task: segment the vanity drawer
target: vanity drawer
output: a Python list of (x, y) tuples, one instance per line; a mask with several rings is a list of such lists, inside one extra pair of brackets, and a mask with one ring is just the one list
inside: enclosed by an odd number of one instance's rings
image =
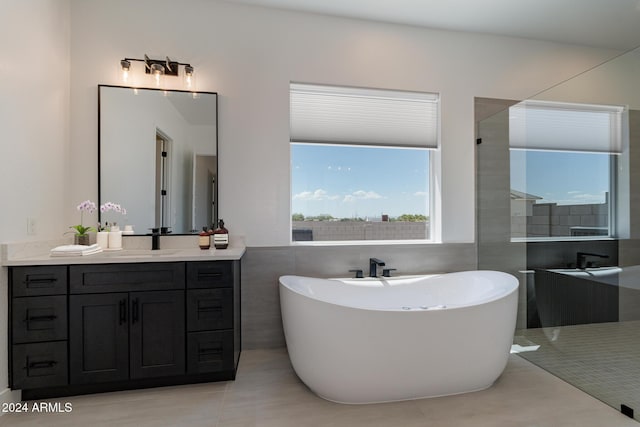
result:
[(12, 389), (31, 389), (43, 387), (63, 386), (68, 384), (67, 363), (67, 341), (60, 341), (56, 342), (13, 345), (13, 363), (12, 370), (13, 378)]
[(233, 288), (224, 288), (222, 289), (199, 289), (187, 291), (187, 328), (188, 332), (197, 331), (228, 329), (233, 328)]
[(208, 288), (233, 287), (233, 265), (232, 261), (215, 261), (213, 262), (191, 262), (187, 264), (187, 288)]
[(14, 344), (33, 342), (63, 340), (67, 339), (67, 297), (63, 295), (58, 296), (51, 296), (16, 298), (13, 300), (12, 311), (12, 340)]
[(74, 294), (93, 293), (102, 293), (156, 290), (184, 289), (185, 285), (184, 272), (184, 262), (164, 263), (118, 264), (72, 265), (69, 272), (70, 284), (70, 293)]
[(33, 267), (11, 267), (12, 297), (32, 296), (49, 295), (59, 295), (67, 293), (67, 266), (37, 266)]
[(215, 332), (199, 332), (189, 333), (187, 339), (187, 373), (191, 374), (217, 372), (232, 370), (234, 369), (234, 343), (233, 331), (217, 331)]

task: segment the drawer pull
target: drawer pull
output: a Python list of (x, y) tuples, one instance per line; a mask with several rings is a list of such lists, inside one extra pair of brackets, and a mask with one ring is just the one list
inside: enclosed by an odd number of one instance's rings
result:
[(217, 272), (213, 273), (198, 273), (198, 278), (201, 279), (218, 278), (223, 276), (223, 273)]
[(31, 278), (27, 277), (23, 282), (24, 284), (29, 285), (33, 284), (34, 285), (40, 285), (51, 284), (57, 282), (58, 279), (56, 277), (40, 278)]
[(53, 361), (43, 361), (39, 362), (30, 362), (26, 368), (27, 370), (34, 369), (50, 368), (55, 366), (59, 362)]
[(56, 315), (43, 315), (41, 316), (35, 316), (29, 317), (25, 320), (28, 324), (30, 322), (47, 321), (52, 321), (58, 318), (57, 317)]
[(220, 306), (212, 306), (210, 307), (198, 307), (198, 312), (222, 312), (223, 310), (224, 309)]
[(223, 351), (223, 349), (219, 347), (215, 347), (217, 348), (200, 348), (198, 352), (200, 356), (217, 355), (221, 355)]

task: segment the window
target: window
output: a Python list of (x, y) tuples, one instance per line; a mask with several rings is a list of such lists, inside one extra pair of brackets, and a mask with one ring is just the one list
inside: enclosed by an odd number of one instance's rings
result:
[(291, 102), (291, 203), (292, 241), (426, 240), (430, 238), (432, 202), (430, 195), (432, 150), (437, 149), (438, 131), (438, 96), (434, 94), (299, 84), (291, 84), (290, 92)]
[(612, 222), (615, 191), (615, 163), (622, 146), (621, 127), (622, 107), (528, 101), (509, 108), (511, 212), (511, 238), (582, 238), (592, 236), (613, 236), (614, 232)]

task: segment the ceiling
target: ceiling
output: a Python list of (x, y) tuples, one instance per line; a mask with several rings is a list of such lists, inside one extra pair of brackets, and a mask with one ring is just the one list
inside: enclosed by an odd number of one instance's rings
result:
[(624, 50), (628, 50), (640, 46), (640, 0), (226, 0), (235, 3), (242, 3), (284, 9), (410, 25), (449, 30), (474, 32), (517, 37)]

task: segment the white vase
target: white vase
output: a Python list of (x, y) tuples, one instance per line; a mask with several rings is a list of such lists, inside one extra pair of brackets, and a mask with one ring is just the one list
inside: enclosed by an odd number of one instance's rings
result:
[(96, 233), (96, 242), (102, 249), (106, 249), (108, 248), (109, 238), (109, 232), (105, 231), (101, 231)]
[(122, 231), (110, 231), (108, 235), (108, 245), (109, 249), (121, 249), (122, 247)]

